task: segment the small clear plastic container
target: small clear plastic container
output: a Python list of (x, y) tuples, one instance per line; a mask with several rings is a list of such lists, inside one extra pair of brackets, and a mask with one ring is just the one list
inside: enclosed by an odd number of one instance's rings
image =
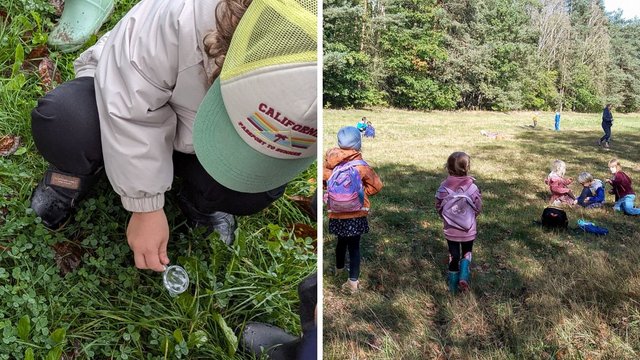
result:
[(172, 297), (174, 297), (186, 291), (189, 285), (189, 277), (185, 269), (178, 265), (173, 265), (164, 268), (163, 277), (163, 283), (165, 287), (168, 291)]

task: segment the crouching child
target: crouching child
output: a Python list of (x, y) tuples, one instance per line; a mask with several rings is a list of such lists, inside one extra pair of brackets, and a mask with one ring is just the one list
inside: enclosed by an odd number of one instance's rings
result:
[(605, 196), (605, 192), (604, 187), (602, 181), (598, 179), (594, 179), (590, 173), (586, 172), (582, 172), (577, 178), (579, 183), (583, 186), (583, 190), (577, 200), (579, 205), (586, 208), (598, 208), (604, 206)]

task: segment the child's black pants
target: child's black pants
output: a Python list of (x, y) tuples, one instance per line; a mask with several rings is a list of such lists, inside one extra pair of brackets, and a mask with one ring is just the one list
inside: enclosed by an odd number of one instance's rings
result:
[[(95, 96), (94, 79), (90, 77), (81, 77), (61, 84), (39, 100), (37, 106), (32, 112), (32, 132), (35, 144), (42, 156), (52, 165), (63, 172), (82, 176), (94, 174), (103, 167), (103, 159), (98, 112)], [(207, 213), (221, 211), (237, 215), (246, 215), (255, 213), (265, 208), (284, 193), (285, 185), (267, 192), (251, 194), (234, 191), (223, 186), (213, 179), (202, 167), (194, 154), (187, 154), (175, 151), (173, 156), (174, 174), (183, 179), (182, 192), (200, 212)]]
[(474, 241), (458, 242), (447, 240), (450, 257), (449, 266), (449, 271), (459, 271), (459, 262), (467, 253), (472, 252), (473, 244)]

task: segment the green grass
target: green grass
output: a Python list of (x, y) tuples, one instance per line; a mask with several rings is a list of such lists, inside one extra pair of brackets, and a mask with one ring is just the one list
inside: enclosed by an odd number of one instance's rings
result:
[[(595, 143), (602, 134), (599, 114), (563, 113), (561, 132), (552, 132), (553, 113), (542, 113), (537, 130), (528, 128), (534, 113), (448, 112), (427, 113), (380, 109), (368, 111), (324, 111), (325, 150), (336, 145), (335, 135), (341, 126), (353, 125), (364, 115), (376, 126), (377, 138), (363, 141), (363, 156), (376, 170), (386, 185), (380, 194), (372, 198), (371, 231), (361, 242), (363, 261), (361, 266), (364, 291), (354, 296), (344, 295), (339, 286), (347, 279), (334, 277), (326, 270), (334, 267), (335, 237), (327, 234), (325, 217), (324, 262), (324, 353), (326, 359), (637, 359), (640, 354), (640, 279), (636, 250), (640, 241), (638, 219), (612, 212), (613, 195), (607, 195), (607, 207), (593, 210), (567, 209), (572, 229), (566, 232), (551, 232), (534, 225), (547, 203), (548, 190), (543, 181), (553, 160), (559, 158), (567, 162), (567, 176), (575, 177), (586, 170), (601, 180), (609, 176), (607, 162), (614, 157), (620, 158), (629, 176), (640, 184), (640, 114), (615, 114), (611, 152), (601, 149)], [(478, 221), (479, 234), (474, 249), (472, 288), (469, 293), (455, 297), (448, 294), (445, 282), (447, 251), (440, 220), (434, 207), (434, 193), (445, 176), (444, 163), (452, 151), (465, 151), (471, 155), (471, 171), (483, 193), (484, 209)], [(575, 230), (577, 220), (581, 216), (611, 230), (609, 236), (597, 237)], [(501, 133), (503, 138), (494, 140), (480, 134), (481, 130)], [(571, 185), (575, 193), (580, 186)]]
[[(231, 248), (223, 244), (214, 236), (205, 239), (201, 230), (189, 230), (175, 203), (175, 194), (170, 192), (166, 209), (171, 229), (169, 252), (172, 262), (183, 265), (189, 272), (192, 284), (187, 292), (172, 299), (162, 286), (160, 274), (136, 270), (125, 237), (125, 227), (129, 215), (104, 179), (80, 207), (72, 222), (60, 232), (48, 232), (29, 208), (30, 195), (47, 165), (35, 148), (30, 133), (30, 112), (44, 93), (39, 76), (30, 66), (22, 67), (23, 59), (35, 48), (46, 43), (46, 37), (55, 22), (52, 7), (44, 0), (10, 0), (0, 5), (0, 25), (0, 135), (12, 134), (22, 136), (23, 146), (16, 154), (0, 159), (0, 359), (61, 359), (144, 359), (184, 358), (195, 359), (234, 359), (247, 358), (237, 352), (237, 339), (233, 333), (248, 321), (265, 321), (299, 334), (297, 284), (316, 269), (316, 258), (309, 238), (296, 238), (288, 228), (295, 223), (315, 224), (285, 197), (257, 215), (239, 218), (240, 232), (236, 242)], [(311, 196), (315, 187), (315, 165), (289, 184), (287, 195)], [(64, 54), (51, 50), (50, 57), (64, 80), (73, 78), (72, 62), (79, 53)], [(116, 10), (102, 31), (111, 27), (136, 1), (117, 1)]]

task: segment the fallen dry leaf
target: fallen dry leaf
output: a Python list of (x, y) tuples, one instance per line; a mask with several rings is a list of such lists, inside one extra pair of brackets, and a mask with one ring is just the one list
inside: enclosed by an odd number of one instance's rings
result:
[(314, 218), (315, 209), (313, 209), (312, 202), (312, 198), (299, 195), (294, 195), (292, 196), (288, 196), (288, 198), (294, 202), (301, 210), (309, 216), (309, 217)]
[(44, 90), (48, 92), (54, 88), (54, 81), (57, 85), (62, 82), (60, 74), (56, 70), (55, 64), (53, 62), (49, 57), (44, 57), (40, 63), (38, 67), (38, 71), (40, 75), (42, 84)]
[(39, 45), (31, 50), (29, 54), (28, 54), (26, 58), (27, 60), (47, 57), (49, 54), (49, 50), (47, 46), (48, 45)]
[(38, 67), (39, 61), (49, 55), (49, 48), (45, 45), (40, 45), (33, 49), (26, 57), (22, 64), (22, 69), (29, 71), (35, 71)]
[(295, 223), (297, 224), (293, 224), (291, 228), (293, 229), (294, 233), (297, 238), (304, 238), (309, 237), (315, 240), (317, 239), (317, 230), (313, 227), (309, 225), (300, 223)]
[(74, 271), (82, 263), (82, 257), (86, 251), (82, 247), (75, 243), (71, 242), (64, 242), (62, 243), (57, 243), (52, 246), (55, 252), (55, 257), (56, 263), (59, 269), (62, 276), (64, 276), (70, 272)]
[(10, 155), (14, 153), (18, 148), (20, 144), (20, 137), (12, 135), (7, 135), (0, 137), (0, 156), (5, 157)]

